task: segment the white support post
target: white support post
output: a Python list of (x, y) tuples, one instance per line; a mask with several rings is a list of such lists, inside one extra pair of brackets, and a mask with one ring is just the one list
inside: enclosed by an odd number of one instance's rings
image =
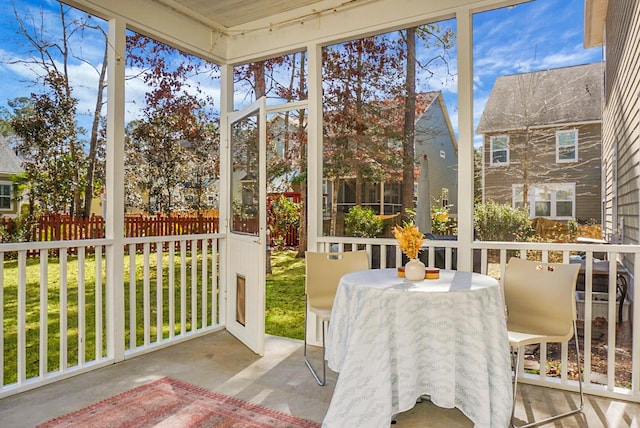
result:
[(111, 240), (111, 245), (106, 245), (106, 306), (107, 328), (107, 352), (116, 362), (124, 360), (124, 295), (123, 291), (124, 277), (123, 273), (124, 239), (124, 136), (125, 80), (125, 52), (126, 28), (125, 21), (120, 18), (114, 18), (109, 21), (108, 38), (109, 42), (108, 61), (107, 110), (106, 178), (106, 238)]
[[(219, 157), (220, 161), (219, 190), (219, 233), (228, 234), (230, 229), (231, 213), (231, 178), (232, 174), (230, 162), (229, 143), (229, 135), (228, 114), (234, 111), (234, 103), (233, 92), (234, 88), (233, 79), (233, 66), (226, 64), (221, 66), (221, 82), (220, 87), (221, 95), (220, 104), (221, 108), (220, 115), (220, 152)], [(226, 240), (218, 247), (219, 255), (219, 296), (221, 300), (219, 302), (219, 323), (227, 325), (227, 292), (228, 288), (226, 262), (228, 253), (227, 248), (227, 240)]]
[(467, 7), (456, 11), (457, 30), (458, 90), (458, 107), (459, 111), (458, 120), (459, 135), (458, 142), (459, 147), (458, 160), (458, 239), (457, 270), (472, 271), (472, 250), (471, 246), (474, 238), (473, 233), (474, 170), (473, 145), (473, 72), (472, 39), (472, 13)]
[(307, 200), (308, 208), (307, 220), (308, 242), (307, 249), (317, 252), (317, 237), (322, 235), (322, 194), (322, 180), (323, 176), (322, 167), (323, 158), (322, 151), (322, 47), (316, 44), (311, 44), (307, 46), (308, 56), (308, 80), (309, 84), (308, 93), (308, 133), (307, 156)]

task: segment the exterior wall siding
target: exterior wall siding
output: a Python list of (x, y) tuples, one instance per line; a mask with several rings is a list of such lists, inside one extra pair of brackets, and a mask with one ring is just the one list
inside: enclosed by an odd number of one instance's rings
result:
[(606, 232), (617, 238), (620, 243), (631, 244), (640, 244), (639, 223), (640, 135), (640, 49), (640, 3), (635, 0), (611, 0), (609, 4), (606, 27), (606, 47), (603, 121), (605, 125), (603, 132), (603, 157), (615, 160), (606, 173), (612, 189), (604, 195), (605, 201), (613, 206), (607, 211)]
[(421, 165), (420, 158), (425, 155), (428, 157), (429, 187), (430, 197), (440, 200), (442, 188), (449, 189), (449, 202), (452, 206), (450, 210), (450, 214), (457, 214), (458, 180), (458, 158), (457, 149), (451, 131), (447, 126), (448, 122), (443, 111), (443, 107), (438, 98), (432, 105), (419, 119), (416, 124), (415, 135), (415, 151), (419, 166)]
[[(500, 134), (485, 135), (484, 167), (485, 171), (484, 194), (485, 201), (492, 200), (499, 203), (512, 203), (512, 184), (524, 184), (526, 174), (529, 185), (548, 183), (576, 183), (575, 208), (575, 218), (580, 221), (601, 220), (601, 169), (600, 146), (601, 140), (600, 123), (576, 126), (556, 127), (531, 130), (528, 144), (524, 131), (510, 133), (509, 152), (509, 163), (505, 165), (490, 165), (489, 143), (491, 135), (504, 135)], [(578, 161), (573, 163), (556, 163), (556, 130), (578, 128)]]

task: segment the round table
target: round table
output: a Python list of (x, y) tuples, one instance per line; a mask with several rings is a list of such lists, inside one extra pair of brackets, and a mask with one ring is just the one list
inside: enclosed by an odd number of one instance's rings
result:
[(484, 275), (461, 271), (441, 270), (439, 279), (412, 282), (398, 276), (395, 269), (375, 269), (347, 274), (341, 279), (334, 302), (328, 333), (326, 355), (329, 367), (339, 374), (330, 406), (323, 422), (323, 427), (380, 427), (388, 428), (394, 415), (412, 408), (419, 397), (427, 395), (434, 404), (447, 408), (457, 407), (479, 427), (504, 427), (509, 426), (512, 400), (511, 366), (503, 298), (497, 280)]

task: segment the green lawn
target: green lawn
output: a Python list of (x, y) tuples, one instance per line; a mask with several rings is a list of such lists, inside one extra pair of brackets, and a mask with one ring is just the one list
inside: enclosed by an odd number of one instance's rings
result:
[[(304, 295), (304, 260), (295, 258), (295, 251), (277, 251), (272, 253), (272, 274), (268, 275), (266, 287), (266, 333), (286, 337), (303, 339), (305, 302)], [(5, 260), (3, 267), (3, 317), (4, 385), (16, 382), (18, 356), (17, 351), (18, 264), (16, 260)], [(40, 342), (40, 266), (38, 258), (27, 259), (26, 280), (26, 351), (25, 355), (27, 378), (37, 376), (40, 362), (39, 354)], [(48, 360), (46, 366), (48, 371), (60, 369), (60, 260), (56, 257), (49, 257), (47, 267), (47, 350)], [(69, 256), (66, 265), (67, 348), (68, 366), (78, 364), (78, 305), (79, 301), (78, 286), (79, 265), (77, 256)], [(94, 255), (87, 255), (83, 263), (85, 280), (85, 334), (84, 343), (86, 360), (94, 360), (96, 355), (95, 316), (96, 286), (95, 281), (96, 263)], [(143, 255), (136, 254), (136, 325), (136, 346), (142, 345), (144, 340), (143, 305)], [(153, 253), (150, 258), (149, 279), (149, 312), (151, 342), (156, 340), (156, 257)], [(168, 325), (168, 256), (165, 252), (162, 263), (164, 322), (162, 337), (169, 337)], [(124, 269), (125, 327), (125, 346), (129, 348), (129, 260), (126, 256)], [(191, 254), (187, 258), (186, 281), (186, 330), (191, 331)], [(176, 334), (180, 334), (180, 259), (176, 256), (175, 267)], [(201, 314), (201, 286), (195, 289), (197, 310)], [(103, 323), (105, 322), (106, 303), (104, 283), (102, 287)], [(106, 341), (103, 337), (100, 353), (106, 356)], [(201, 317), (197, 316), (197, 328), (201, 327)], [(105, 260), (103, 256), (102, 261), (103, 283)], [(201, 261), (199, 257), (197, 270), (200, 274)], [(206, 300), (211, 305), (210, 290)]]
[(273, 251), (271, 259), (272, 273), (267, 275), (266, 288), (266, 321), (265, 330), (267, 334), (298, 339), (304, 339), (305, 299), (305, 262), (303, 258), (296, 258), (296, 251)]

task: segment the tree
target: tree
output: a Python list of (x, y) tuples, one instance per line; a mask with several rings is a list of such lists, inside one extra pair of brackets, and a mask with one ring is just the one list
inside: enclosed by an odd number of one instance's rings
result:
[[(127, 130), (128, 138), (127, 167), (132, 173), (128, 189), (142, 189), (147, 196), (146, 210), (150, 212), (160, 211), (168, 213), (175, 209), (193, 208), (200, 209), (206, 206), (203, 196), (205, 188), (211, 185), (219, 167), (217, 154), (218, 134), (217, 119), (210, 109), (213, 102), (190, 77), (203, 73), (210, 73), (216, 66), (196, 59), (176, 49), (139, 34), (127, 36), (127, 59), (130, 65), (140, 70), (138, 76), (151, 88), (146, 94), (142, 117), (130, 125)], [(133, 205), (140, 201), (129, 197), (129, 203)]]
[(37, 202), (46, 210), (56, 212), (65, 212), (71, 208), (81, 186), (78, 159), (74, 154), (82, 151), (77, 140), (75, 116), (77, 102), (67, 90), (64, 76), (52, 70), (49, 76), (45, 77), (45, 83), (50, 89), (47, 93), (31, 96), (32, 107), (23, 109), (21, 114), (14, 117), (11, 122), (12, 128), (20, 138), (16, 144), (16, 151), (22, 158), (29, 190), (30, 207), (32, 211)]
[[(415, 138), (417, 75), (416, 69), (419, 67), (422, 73), (426, 74), (427, 80), (435, 74), (429, 68), (435, 64), (442, 64), (447, 65), (447, 53), (453, 46), (455, 35), (451, 28), (443, 31), (437, 24), (430, 24), (417, 27), (408, 28), (400, 32), (400, 40), (404, 42), (400, 44), (400, 56), (405, 58), (404, 88), (404, 117), (402, 138), (403, 146), (402, 180), (402, 212), (414, 209), (414, 198)], [(422, 41), (425, 49), (436, 50), (433, 55), (422, 61), (417, 58), (416, 38)], [(421, 163), (422, 167), (420, 173), (428, 184), (429, 172), (429, 159), (425, 158)], [(431, 204), (432, 194), (418, 194), (418, 198), (424, 198), (426, 214), (431, 212)], [(431, 232), (431, 225), (427, 224), (423, 232)], [(424, 187), (428, 191), (428, 185)]]
[[(40, 11), (41, 16), (39, 22), (31, 16), (21, 16), (14, 6), (14, 13), (21, 42), (26, 42), (25, 57), (10, 62), (14, 64), (21, 63), (27, 65), (38, 74), (37, 81), (50, 86), (54, 80), (56, 86), (51, 88), (55, 93), (63, 89), (65, 98), (72, 98), (72, 84), (70, 74), (70, 65), (72, 60), (87, 64), (96, 70), (97, 76), (96, 101), (92, 113), (92, 122), (87, 154), (84, 146), (80, 143), (69, 145), (69, 162), (75, 165), (68, 178), (75, 183), (70, 186), (74, 191), (73, 202), (66, 208), (70, 214), (80, 213), (86, 218), (89, 214), (95, 186), (95, 171), (100, 169), (97, 165), (100, 148), (98, 136), (103, 102), (103, 95), (106, 83), (107, 51), (107, 35), (103, 25), (89, 15), (75, 13), (75, 9), (60, 3), (58, 15), (61, 25), (52, 29), (45, 27), (44, 9)], [(99, 35), (104, 47), (102, 63), (96, 66), (86, 59), (82, 52), (81, 43), (77, 43), (76, 37), (83, 39), (87, 32)], [(77, 138), (86, 131), (76, 124), (74, 132)], [(73, 113), (77, 114), (77, 101)], [(46, 175), (39, 179), (49, 179)], [(82, 181), (83, 187), (77, 184)]]
[[(302, 110), (282, 112), (268, 121), (267, 140), (267, 187), (276, 180), (283, 177), (296, 177), (289, 184), (301, 193), (300, 211), (298, 256), (303, 257), (306, 250), (307, 240), (306, 227), (307, 223), (306, 196), (306, 155), (307, 149), (306, 126), (306, 111)], [(241, 87), (244, 82), (248, 85), (247, 93), (253, 93), (256, 99), (263, 95), (285, 101), (294, 101), (307, 98), (305, 57), (305, 52), (300, 52), (268, 59), (260, 62), (234, 67), (234, 73), (236, 84)]]
[(399, 136), (397, 128), (389, 118), (387, 105), (382, 101), (389, 98), (393, 77), (386, 71), (397, 68), (397, 56), (389, 47), (389, 40), (384, 36), (375, 36), (347, 42), (335, 47), (328, 47), (323, 51), (324, 111), (325, 138), (324, 143), (324, 175), (331, 185), (332, 207), (330, 234), (336, 234), (337, 206), (337, 198), (341, 180), (347, 177), (355, 178), (355, 204), (360, 205), (362, 200), (361, 185), (363, 181), (380, 182), (385, 180), (390, 171), (399, 166), (399, 147), (389, 142), (398, 141)]

